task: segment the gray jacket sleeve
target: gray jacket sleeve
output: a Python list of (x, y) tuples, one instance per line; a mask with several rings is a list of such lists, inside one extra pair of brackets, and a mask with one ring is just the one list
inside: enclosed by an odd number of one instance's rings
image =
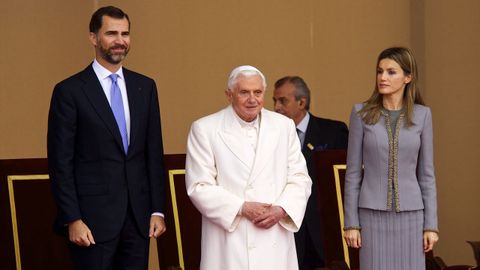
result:
[(422, 195), (422, 199), (424, 204), (424, 230), (429, 231), (438, 231), (437, 212), (437, 208), (436, 187), (434, 171), (433, 152), (433, 142), (432, 119), (430, 108), (427, 108), (424, 121), (423, 129), (421, 135), (421, 144), (419, 154), (417, 176)]
[(345, 229), (360, 229), (358, 213), (359, 196), (362, 179), (362, 167), (363, 161), (362, 157), (363, 139), (363, 125), (361, 117), (357, 112), (356, 106), (354, 106), (351, 111), (348, 143), (347, 160), (347, 168), (345, 178), (344, 196), (345, 206)]

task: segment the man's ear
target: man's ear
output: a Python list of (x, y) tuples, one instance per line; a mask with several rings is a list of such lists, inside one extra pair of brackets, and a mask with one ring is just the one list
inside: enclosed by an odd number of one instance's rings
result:
[(299, 100), (299, 106), (303, 109), (305, 108), (306, 104), (306, 99), (307, 98), (303, 97)]
[(97, 35), (95, 33), (91, 32), (89, 34), (89, 39), (91, 43), (93, 46), (97, 46)]
[(226, 90), (225, 91), (225, 95), (226, 95), (229, 102), (231, 103), (232, 101), (232, 92), (228, 89)]

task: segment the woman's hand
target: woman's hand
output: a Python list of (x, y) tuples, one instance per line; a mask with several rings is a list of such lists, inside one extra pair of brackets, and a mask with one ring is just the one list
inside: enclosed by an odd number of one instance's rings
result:
[(361, 246), (361, 237), (360, 230), (354, 229), (344, 230), (344, 237), (346, 242), (349, 247), (356, 248), (360, 248)]
[(424, 251), (425, 253), (430, 251), (432, 250), (435, 243), (438, 242), (439, 238), (438, 233), (430, 231), (425, 231), (423, 234), (423, 241)]

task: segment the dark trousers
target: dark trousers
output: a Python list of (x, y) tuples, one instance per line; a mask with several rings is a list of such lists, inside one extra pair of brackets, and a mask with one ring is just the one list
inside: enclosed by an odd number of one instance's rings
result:
[(74, 265), (74, 269), (79, 270), (146, 270), (148, 266), (149, 239), (142, 236), (138, 229), (132, 213), (129, 207), (124, 223), (123, 227), (119, 235), (109, 241), (95, 244), (88, 247), (80, 247), (70, 242), (70, 248)]
[(325, 265), (323, 255), (323, 251), (318, 249), (313, 242), (312, 237), (309, 232), (307, 227), (302, 224), (302, 227), (299, 232), (295, 233), (296, 247), (299, 266), (299, 270), (310, 270), (326, 266)]

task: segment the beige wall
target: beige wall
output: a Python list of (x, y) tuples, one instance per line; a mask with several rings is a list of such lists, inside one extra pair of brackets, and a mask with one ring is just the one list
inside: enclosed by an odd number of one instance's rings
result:
[[(450, 264), (474, 263), (471, 252), (464, 241), (468, 239), (479, 239), (480, 219), (475, 205), (479, 205), (479, 199), (475, 195), (480, 188), (478, 178), (471, 168), (479, 165), (480, 148), (478, 140), (480, 129), (473, 102), (480, 100), (476, 80), (478, 75), (480, 15), (478, 1), (421, 0), (401, 1), (392, 0), (336, 1), (290, 1), (286, 0), (246, 1), (211, 0), (207, 1), (65, 1), (57, 0), (39, 1), (29, 0), (21, 1), (7, 0), (0, 3), (0, 26), (3, 39), (0, 52), (0, 158), (45, 157), (46, 122), (51, 91), (55, 83), (83, 68), (92, 60), (93, 51), (87, 40), (89, 16), (97, 7), (114, 3), (128, 12), (132, 20), (132, 49), (125, 66), (153, 77), (158, 82), (165, 148), (165, 153), (184, 153), (188, 129), (193, 120), (224, 107), (226, 102), (223, 92), (228, 74), (233, 67), (242, 64), (253, 64), (265, 73), (270, 86), (281, 76), (295, 74), (304, 77), (313, 92), (312, 113), (347, 122), (351, 105), (367, 98), (373, 86), (376, 55), (385, 47), (395, 45), (411, 46), (417, 54), (426, 101), (432, 108), (434, 120), (441, 237), (436, 253)], [(272, 108), (270, 87), (265, 107)]]
[(93, 53), (87, 42), (89, 14), (93, 10), (91, 5), (80, 4), (84, 1), (71, 1), (49, 0), (46, 5), (44, 1), (21, 1), (10, 0), (0, 2), (0, 32), (2, 37), (0, 53), (0, 158), (46, 157), (46, 121), (48, 113), (49, 101), (54, 83), (75, 72), (81, 67), (88, 64)]
[(480, 71), (480, 1), (470, 0), (455, 1), (443, 0), (425, 0), (424, 28), (425, 74), (426, 97), (427, 101), (432, 108), (434, 125), (436, 174), (437, 174), (439, 206), (439, 217), (441, 233), (441, 240), (436, 251), (449, 264), (455, 264), (468, 263), (474, 265), (473, 254), (465, 240), (480, 239), (480, 198), (479, 193), (480, 189), (478, 169), (480, 165), (480, 122), (478, 118), (478, 104), (480, 100), (480, 92), (478, 79)]

